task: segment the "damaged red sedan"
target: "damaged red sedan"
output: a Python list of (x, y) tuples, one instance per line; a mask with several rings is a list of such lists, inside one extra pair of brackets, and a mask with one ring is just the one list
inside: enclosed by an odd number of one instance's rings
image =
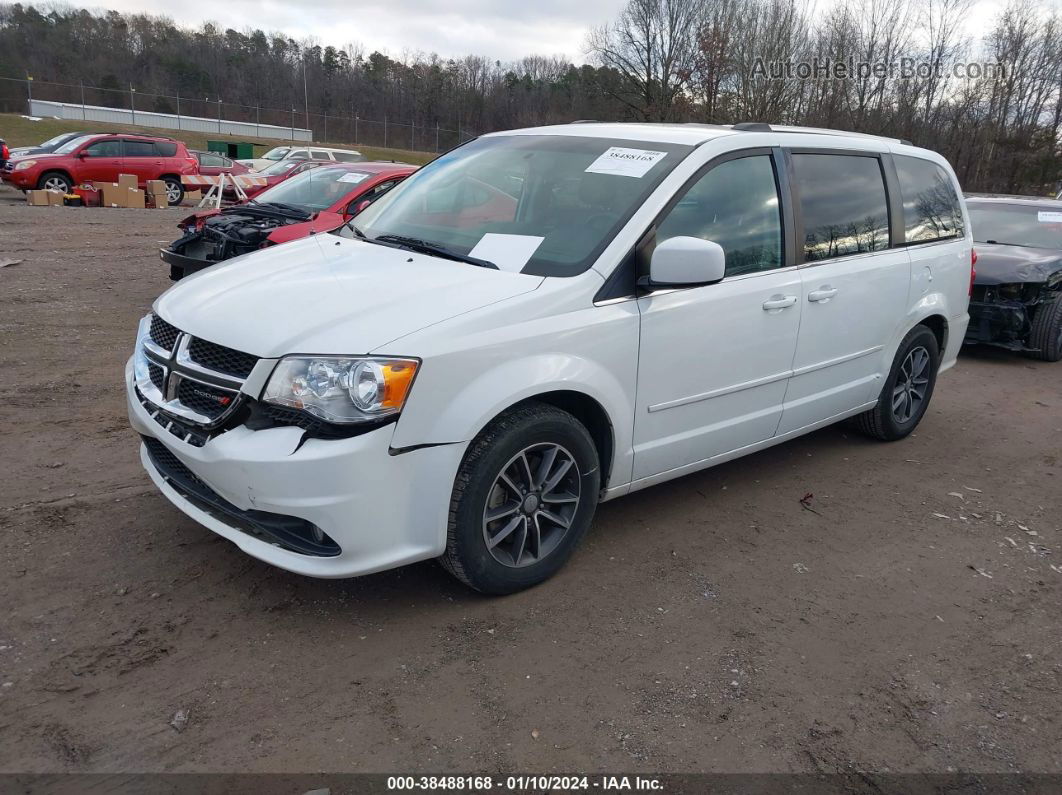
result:
[(217, 263), (273, 245), (337, 229), (417, 169), (413, 165), (363, 162), (354, 164), (337, 164), (314, 168), (285, 180), (243, 203), (223, 209), (198, 212), (182, 221), (178, 226), (185, 234), (168, 247), (160, 250), (160, 257), (170, 268), (170, 278), (175, 281)]

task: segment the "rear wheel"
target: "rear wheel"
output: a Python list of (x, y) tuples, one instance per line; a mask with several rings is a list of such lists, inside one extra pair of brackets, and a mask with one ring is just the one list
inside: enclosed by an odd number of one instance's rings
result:
[(64, 194), (71, 193), (73, 186), (71, 178), (62, 172), (45, 172), (39, 179), (38, 184), (38, 189), (62, 192)]
[(457, 474), (451, 501), (446, 552), (440, 561), (449, 572), (469, 586), (484, 593), (503, 594), (522, 590), (546, 580), (563, 566), (587, 529), (595, 512), (601, 480), (597, 451), (587, 429), (572, 416), (552, 406), (530, 402), (501, 415), (474, 439)]
[(180, 180), (174, 177), (163, 177), (166, 187), (166, 192), (167, 200), (170, 205), (178, 205), (184, 200), (184, 189)]
[(917, 426), (927, 410), (934, 388), (939, 366), (939, 346), (935, 335), (929, 328), (919, 325), (909, 332), (899, 346), (892, 368), (879, 396), (877, 406), (855, 417), (858, 428), (868, 435), (886, 441), (900, 440), (910, 434)]
[(1062, 292), (1038, 307), (1032, 322), (1032, 329), (1029, 340), (1030, 347), (1037, 349), (1028, 354), (1033, 357), (1045, 361), (1056, 362), (1062, 360)]

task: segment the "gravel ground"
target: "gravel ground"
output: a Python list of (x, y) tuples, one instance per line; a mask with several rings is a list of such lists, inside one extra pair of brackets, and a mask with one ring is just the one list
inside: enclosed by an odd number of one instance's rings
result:
[(153, 490), (139, 465), (136, 440), (126, 423), (121, 371), (139, 318), (169, 282), (154, 251), (174, 238), (182, 211), (92, 210), (26, 207), (10, 189), (0, 191), (0, 258), (24, 260), (0, 270), (0, 604), (0, 771), (728, 771), (1062, 771), (1059, 683), (1062, 672), (1062, 367), (991, 351), (967, 353), (941, 383), (920, 432), (904, 442), (881, 445), (839, 427), (603, 505), (581, 549), (558, 577), (532, 591), (499, 600), (471, 595), (431, 562), (352, 581), (316, 581), (269, 568), (184, 517)]

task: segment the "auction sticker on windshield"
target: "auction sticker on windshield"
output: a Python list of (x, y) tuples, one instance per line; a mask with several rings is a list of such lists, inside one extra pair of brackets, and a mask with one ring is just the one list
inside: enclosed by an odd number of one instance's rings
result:
[(660, 160), (666, 156), (667, 152), (619, 147), (610, 147), (584, 170), (588, 173), (596, 173), (641, 178)]
[(349, 172), (339, 177), (337, 181), (343, 183), (352, 183), (356, 184), (366, 179), (369, 175), (365, 173), (353, 172)]
[(1038, 222), (1043, 223), (1062, 223), (1062, 212), (1054, 211), (1038, 211)]
[(544, 239), (545, 237), (494, 233), (486, 233), (468, 255), (492, 262), (501, 270), (519, 272), (528, 262)]

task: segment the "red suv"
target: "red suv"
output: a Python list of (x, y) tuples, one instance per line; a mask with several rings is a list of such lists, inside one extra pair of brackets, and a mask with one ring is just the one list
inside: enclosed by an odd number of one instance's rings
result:
[(92, 134), (78, 137), (66, 143), (51, 153), (12, 158), (3, 168), (2, 179), (20, 189), (51, 189), (69, 193), (74, 186), (91, 181), (116, 182), (119, 174), (134, 174), (142, 188), (149, 179), (166, 181), (168, 199), (171, 204), (178, 204), (184, 197), (181, 175), (198, 174), (198, 162), (182, 142), (167, 138), (126, 134)]

